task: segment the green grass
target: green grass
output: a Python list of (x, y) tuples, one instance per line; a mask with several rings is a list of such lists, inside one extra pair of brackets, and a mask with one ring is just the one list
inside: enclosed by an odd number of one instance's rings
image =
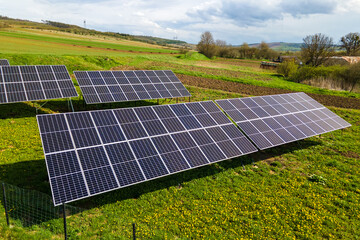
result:
[[(194, 65), (200, 61), (179, 59), (174, 56), (152, 55), (143, 55), (123, 54), (116, 56), (104, 56), (74, 55), (46, 55), (24, 54), (0, 54), (0, 58), (4, 58), (8, 59), (12, 65), (21, 65), (25, 64), (29, 65), (42, 64), (65, 64), (71, 73), (75, 70), (95, 70), (108, 69), (119, 66), (132, 66), (138, 69), (168, 69), (172, 70), (176, 73), (213, 79), (236, 82), (253, 85), (266, 87), (286, 89), (292, 91), (331, 95), (356, 98), (360, 98), (360, 93), (351, 93), (344, 91), (337, 91), (324, 89), (303, 84), (287, 81), (282, 77), (277, 76), (270, 72), (251, 72), (249, 67), (245, 68), (241, 66), (237, 67), (231, 66), (234, 70), (205, 67), (201, 67)], [(206, 63), (210, 64), (208, 60)]]
[[(329, 108), (354, 125), (350, 128), (308, 139), (166, 177), (79, 201), (72, 204), (89, 209), (81, 213), (68, 217), (69, 233), (72, 239), (131, 239), (131, 223), (136, 222), (140, 239), (317, 239), (360, 239), (360, 206), (359, 202), (360, 186), (360, 143), (360, 110)], [(8, 58), (11, 64), (65, 64), (71, 73), (75, 70), (100, 70), (119, 66), (149, 69), (172, 69), (177, 73), (256, 85), (315, 93), (354, 97), (359, 98), (359, 94), (349, 94), (344, 92), (324, 90), (300, 84), (288, 82), (268, 71), (258, 70), (256, 61), (208, 60), (197, 54), (183, 59), (168, 55), (153, 55), (122, 51), (87, 48), (85, 42), (76, 42), (75, 46), (68, 44), (74, 40), (59, 40), (52, 38), (0, 35), (0, 58)], [(36, 118), (35, 108), (30, 103), (0, 104), (0, 180), (24, 188), (37, 190), (49, 194), (50, 190)], [(62, 219), (54, 219), (39, 226), (24, 227), (18, 222), (14, 222), (10, 229), (6, 226), (3, 206), (0, 204), (0, 239), (63, 239)], [(193, 96), (191, 101), (240, 97), (240, 94), (187, 86)], [(127, 107), (135, 107), (133, 102), (83, 106), (83, 102), (75, 97), (74, 102), (75, 111)], [(68, 112), (65, 100), (50, 100), (39, 113)], [(157, 104), (157, 101), (140, 101), (136, 106)], [(159, 104), (172, 104), (175, 100), (162, 100)], [(41, 102), (34, 105), (40, 108)]]
[[(137, 223), (138, 236), (141, 239), (235, 239), (242, 238), (265, 239), (287, 239), (298, 238), (305, 239), (340, 238), (355, 239), (360, 237), (359, 222), (360, 207), (358, 200), (360, 189), (359, 161), (360, 155), (360, 111), (330, 108), (354, 125), (350, 128), (289, 144), (246, 156), (222, 162), (93, 197), (73, 203), (78, 206), (85, 206), (90, 210), (68, 217), (69, 234), (74, 239), (127, 239), (131, 238), (131, 223)], [(35, 116), (35, 110), (31, 104), (20, 103), (16, 104), (0, 105), (0, 128), (2, 133), (0, 137), (0, 179), (11, 184), (30, 189), (34, 189), (50, 194), (43, 154)], [(0, 220), (0, 235), (5, 238), (24, 239), (47, 239), (51, 237), (62, 238), (62, 219), (56, 219), (43, 223), (42, 227), (36, 226), (24, 228), (17, 224), (8, 229), (3, 216)], [(193, 101), (238, 97), (242, 95), (187, 86), (193, 96)], [(45, 105), (41, 112), (67, 112), (66, 102), (62, 100), (52, 100)], [(134, 103), (103, 104), (101, 108), (134, 107)], [(77, 111), (84, 110), (83, 104), (74, 98), (74, 106)], [(138, 105), (156, 104), (156, 101), (139, 102)], [(88, 110), (101, 107), (92, 105)], [(0, 212), (4, 213), (1, 205)], [(162, 103), (176, 103), (167, 101)]]
[[(0, 39), (3, 39), (0, 48), (0, 52), (19, 52), (19, 49), (14, 49), (14, 44), (17, 45), (19, 41), (29, 44), (35, 44), (39, 45), (39, 48), (30, 47), (23, 53), (32, 53), (36, 50), (36, 53), (52, 53), (52, 52), (57, 54), (61, 51), (66, 54), (72, 53), (76, 54), (80, 51), (85, 52), (101, 54), (100, 51), (115, 50), (130, 51), (134, 52), (161, 53), (176, 53), (176, 51), (168, 49), (158, 48), (151, 48), (125, 45), (120, 43), (118, 45), (117, 43), (101, 42), (98, 40), (90, 41), (73, 39), (62, 37), (47, 36), (23, 32), (0, 31)], [(79, 47), (84, 47), (88, 48), (87, 50), (83, 49), (79, 49)], [(97, 49), (93, 50), (90, 48), (100, 48), (100, 50)]]

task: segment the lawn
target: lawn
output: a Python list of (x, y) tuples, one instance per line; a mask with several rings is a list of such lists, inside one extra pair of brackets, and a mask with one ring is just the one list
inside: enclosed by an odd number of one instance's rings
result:
[[(219, 239), (225, 236), (229, 239), (246, 238), (266, 239), (273, 238), (284, 239), (289, 238), (359, 238), (359, 219), (360, 207), (358, 200), (360, 189), (359, 165), (360, 111), (330, 108), (352, 124), (351, 128), (289, 144), (246, 156), (230, 160), (104, 194), (76, 202), (71, 204), (89, 209), (68, 218), (70, 236), (80, 239), (99, 238), (110, 239), (115, 236), (128, 240), (131, 235), (131, 223), (136, 222), (139, 239), (146, 239), (203, 239)], [(35, 110), (31, 104), (20, 103), (16, 104), (1, 105), (0, 126), (1, 131), (0, 160), (0, 172), (1, 180), (23, 188), (33, 189), (50, 194), (45, 164), (35, 116)], [(39, 227), (24, 228), (16, 224), (10, 229), (5, 226), (5, 218), (0, 219), (0, 232), (3, 236), (26, 239), (47, 239), (50, 235), (60, 239), (62, 235), (62, 219), (52, 220)], [(192, 101), (223, 98), (241, 97), (241, 95), (187, 86), (193, 96)], [(45, 113), (52, 112), (67, 112), (66, 101), (52, 99), (40, 110)], [(104, 104), (101, 108), (133, 107), (134, 103), (120, 104)], [(75, 110), (85, 110), (79, 99), (74, 99)], [(156, 104), (156, 101), (139, 102), (138, 105)], [(167, 100), (163, 104), (172, 103)], [(99, 106), (91, 106), (88, 110)]]
[[(136, 223), (138, 239), (340, 239), (360, 239), (360, 206), (359, 202), (360, 186), (360, 110), (329, 108), (350, 123), (352, 127), (259, 152), (151, 181), (71, 203), (86, 210), (68, 217), (68, 229), (71, 239), (131, 239), (131, 223)], [(167, 54), (151, 54), (135, 52), (144, 51), (142, 46), (136, 48), (108, 43), (69, 38), (61, 39), (60, 34), (45, 36), (35, 33), (21, 34), (1, 31), (0, 36), (0, 58), (8, 58), (12, 65), (65, 64), (72, 75), (73, 70), (130, 69), (169, 69), (182, 74), (304, 92), (360, 98), (359, 93), (351, 94), (340, 91), (331, 91), (286, 81), (272, 72), (257, 68), (258, 60), (209, 60), (198, 55), (178, 56)], [(68, 112), (66, 100), (51, 100), (41, 107), (44, 102), (7, 104), (0, 105), (0, 180), (25, 189), (31, 189), (50, 194), (50, 188), (37, 124), (35, 107), (39, 107), (39, 113)], [(10, 228), (6, 226), (3, 205), (0, 204), (0, 239), (63, 239), (62, 219), (53, 219), (38, 225), (25, 227), (13, 220)], [(234, 93), (191, 86), (186, 86), (192, 95), (191, 101), (199, 101), (242, 97), (242, 93)], [(73, 98), (75, 111), (128, 107), (158, 104), (157, 100), (95, 105), (84, 105), (81, 99)], [(172, 104), (176, 100), (160, 100), (159, 104)], [(169, 51), (163, 48), (162, 53)]]
[[(0, 47), (0, 51), (13, 53), (18, 52), (29, 53), (64, 54), (81, 54), (81, 52), (89, 52), (86, 54), (95, 54), (100, 55), (105, 53), (113, 55), (119, 51), (132, 52), (157, 53), (176, 53), (176, 50), (154, 47), (155, 48), (137, 46), (135, 45), (125, 45), (121, 42), (117, 43), (97, 40), (89, 41), (91, 40), (83, 40), (53, 36), (40, 35), (30, 32), (6, 31), (0, 31), (0, 40), (2, 43)], [(21, 47), (16, 50), (15, 46)], [(19, 44), (24, 42), (24, 45)]]

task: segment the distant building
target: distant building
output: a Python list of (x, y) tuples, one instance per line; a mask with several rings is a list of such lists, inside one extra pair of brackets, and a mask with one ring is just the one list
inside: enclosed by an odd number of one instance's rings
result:
[(360, 62), (360, 57), (350, 56), (335, 56), (330, 58), (329, 58), (326, 63), (326, 65), (345, 65), (354, 64)]

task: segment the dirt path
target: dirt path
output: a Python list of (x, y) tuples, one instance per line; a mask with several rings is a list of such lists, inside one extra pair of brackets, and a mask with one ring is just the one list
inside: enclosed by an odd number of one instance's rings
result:
[[(293, 92), (288, 90), (273, 88), (251, 85), (233, 82), (218, 80), (192, 76), (177, 74), (180, 80), (186, 85), (196, 86), (199, 87), (220, 90), (239, 93), (247, 95), (254, 95), (258, 96), (265, 95), (279, 94)], [(343, 108), (360, 109), (360, 99), (341, 97), (339, 96), (325, 95), (308, 93), (308, 95), (323, 104), (327, 106), (331, 106)]]

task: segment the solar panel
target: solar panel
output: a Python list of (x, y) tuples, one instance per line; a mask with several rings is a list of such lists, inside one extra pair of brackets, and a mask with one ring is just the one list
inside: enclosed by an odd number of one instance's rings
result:
[(57, 205), (160, 177), (258, 151), (255, 147), (212, 101), (132, 108), (71, 113), (41, 115), (37, 116), (54, 203)]
[(171, 98), (191, 96), (189, 92), (171, 70), (166, 70), (164, 71), (73, 71), (78, 82), (84, 98), (87, 104), (101, 103), (118, 102), (142, 100), (150, 99)]
[(78, 96), (72, 81), (65, 66), (45, 66), (0, 66), (0, 103), (7, 103), (31, 101), (62, 98), (68, 98)]
[(0, 66), (9, 66), (10, 64), (8, 60), (6, 59), (0, 59)]
[(317, 135), (351, 126), (350, 124), (310, 97), (304, 93), (294, 93), (277, 95), (243, 98), (223, 100), (217, 100), (218, 105), (228, 114), (259, 149), (264, 149)]

